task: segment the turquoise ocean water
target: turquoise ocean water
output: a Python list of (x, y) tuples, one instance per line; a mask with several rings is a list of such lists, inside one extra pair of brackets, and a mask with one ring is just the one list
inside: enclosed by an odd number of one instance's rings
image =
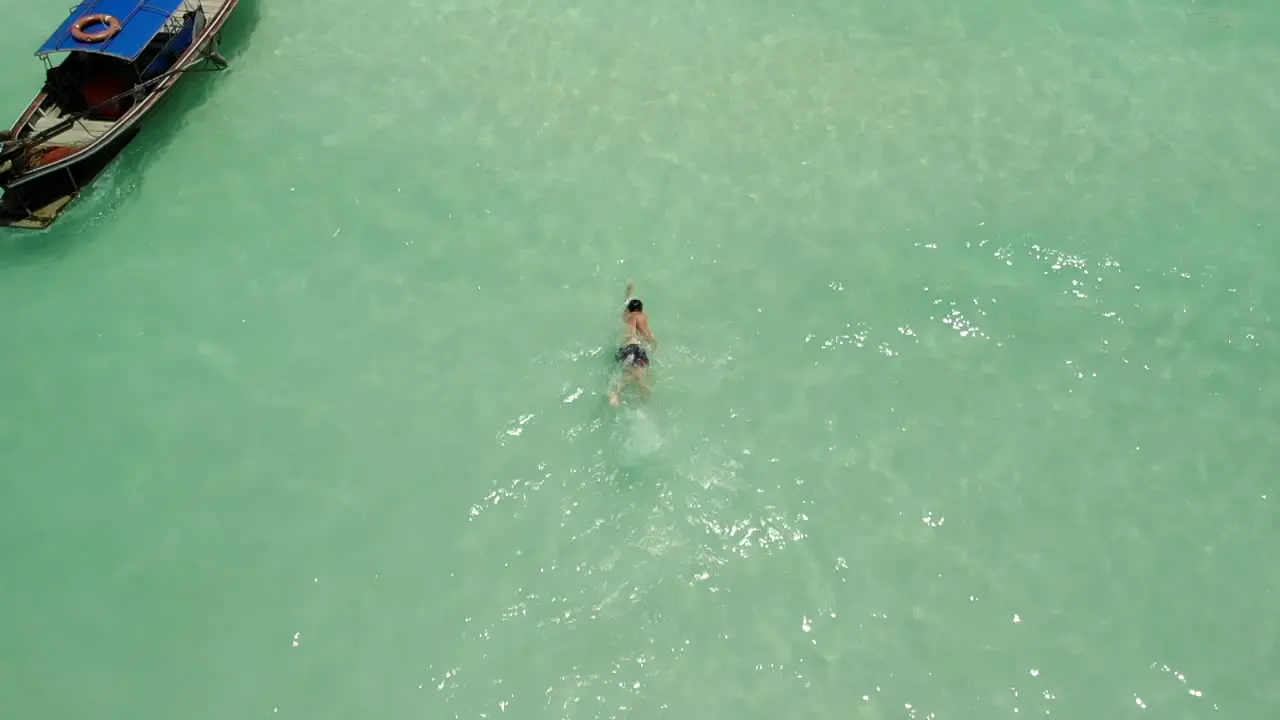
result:
[[(0, 232), (0, 717), (17, 719), (472, 718), (904, 718), (1267, 718), (1278, 713), (1276, 463), (1280, 462), (1274, 288), (1280, 285), (1280, 6), (1259, 0), (1015, 2), (486, 0), (244, 1), (223, 37), (232, 70), (192, 77), (104, 177), (48, 232)], [(627, 279), (635, 279), (659, 341), (650, 403), (606, 404), (617, 314)], [(0, 100), (15, 118), (43, 78), (33, 52), (70, 3), (2, 1)]]

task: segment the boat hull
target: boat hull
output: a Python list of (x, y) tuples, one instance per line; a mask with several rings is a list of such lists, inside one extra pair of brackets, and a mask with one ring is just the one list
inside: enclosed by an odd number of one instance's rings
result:
[(93, 183), (137, 135), (141, 128), (135, 125), (96, 151), (78, 159), (58, 172), (45, 174), (28, 182), (7, 188), (0, 200), (0, 227), (37, 230), (49, 227), (86, 188)]

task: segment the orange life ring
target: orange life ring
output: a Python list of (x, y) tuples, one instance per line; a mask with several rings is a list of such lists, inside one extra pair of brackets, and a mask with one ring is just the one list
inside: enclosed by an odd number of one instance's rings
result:
[[(78, 42), (87, 43), (95, 43), (104, 41), (116, 35), (121, 30), (121, 22), (111, 15), (99, 13), (84, 16), (78, 19), (71, 27), (71, 34)], [(99, 24), (103, 28), (94, 32), (86, 32), (85, 28)]]

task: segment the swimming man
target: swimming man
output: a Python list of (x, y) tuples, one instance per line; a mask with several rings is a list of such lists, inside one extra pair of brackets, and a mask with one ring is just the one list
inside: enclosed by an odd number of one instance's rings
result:
[(634, 380), (640, 387), (644, 398), (649, 398), (650, 388), (647, 381), (647, 371), (650, 361), (643, 342), (647, 341), (653, 350), (657, 350), (658, 344), (649, 327), (648, 319), (641, 300), (634, 297), (634, 282), (628, 282), (622, 318), (623, 324), (623, 340), (614, 358), (622, 365), (622, 372), (609, 397), (610, 404), (615, 407), (621, 404), (620, 396), (623, 389)]

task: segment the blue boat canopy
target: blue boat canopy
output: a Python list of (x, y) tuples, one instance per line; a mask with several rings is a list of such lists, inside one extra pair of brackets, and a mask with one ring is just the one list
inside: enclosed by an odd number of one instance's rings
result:
[[(82, 51), (111, 56), (126, 60), (135, 60), (170, 19), (183, 5), (186, 0), (82, 0), (79, 5), (72, 9), (68, 17), (35, 54), (40, 57), (59, 52)], [(118, 20), (121, 27), (116, 35), (101, 42), (79, 42), (72, 34), (72, 26), (83, 17), (95, 14), (106, 14)], [(92, 32), (98, 30), (100, 26), (85, 28)]]

